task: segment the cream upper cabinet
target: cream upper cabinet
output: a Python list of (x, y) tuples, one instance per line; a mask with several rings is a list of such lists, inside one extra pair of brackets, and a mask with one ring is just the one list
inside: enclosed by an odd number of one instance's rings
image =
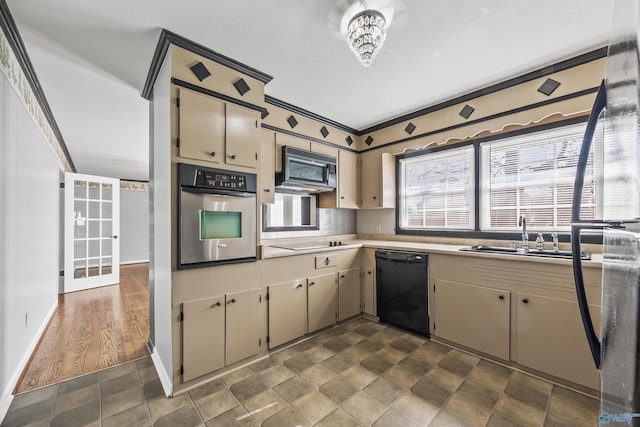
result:
[(331, 156), (337, 159), (339, 151), (340, 151), (339, 148), (326, 144), (324, 144), (316, 142), (311, 142), (311, 151)]
[(302, 336), (306, 333), (307, 327), (306, 323), (307, 319), (307, 279), (299, 279), (283, 283), (268, 286), (268, 314), (269, 348), (273, 348)]
[(381, 153), (378, 151), (371, 151), (361, 154), (361, 208), (367, 209), (372, 208), (395, 208), (395, 159), (393, 155), (389, 153)]
[(358, 190), (359, 184), (358, 158), (356, 153), (349, 151), (339, 150), (337, 160), (337, 190), (333, 192), (320, 193), (320, 207), (327, 208), (340, 208), (357, 209), (359, 206), (358, 202), (359, 194)]
[(275, 132), (266, 129), (262, 129), (261, 136), (260, 166), (258, 180), (259, 178), (258, 197), (260, 203), (274, 204), (275, 182)]
[(337, 320), (337, 312), (338, 286), (336, 272), (308, 278), (308, 332), (311, 333), (334, 324)]
[(282, 172), (282, 146), (290, 146), (301, 149), (305, 150), (310, 151), (311, 147), (310, 141), (285, 134), (277, 132), (276, 134), (275, 161), (275, 172)]
[(261, 135), (260, 124), (260, 112), (231, 103), (227, 103), (214, 97), (184, 89), (179, 89), (179, 153), (181, 157), (253, 168), (257, 167)]
[(179, 127), (180, 131), (179, 154), (182, 157), (218, 163), (222, 162), (224, 158), (225, 128), (225, 103), (215, 98), (189, 90), (179, 89)]
[(260, 119), (260, 112), (244, 107), (230, 103), (226, 103), (226, 163), (229, 164), (255, 168), (258, 163), (258, 152), (260, 147), (261, 131), (259, 125)]
[(224, 367), (225, 363), (225, 296), (217, 296), (208, 298), (182, 303), (183, 361), (183, 378), (185, 382)]
[[(595, 389), (599, 387), (599, 376), (592, 359), (591, 354), (583, 328), (577, 302), (537, 295), (533, 293), (522, 293), (518, 292), (516, 303), (516, 349), (515, 362), (546, 373)], [(600, 322), (600, 306), (590, 305), (592, 320), (598, 331)]]
[(502, 290), (438, 280), (435, 284), (434, 301), (433, 305), (437, 320), (433, 333), (437, 336), (463, 345), (505, 360), (509, 360), (510, 332), (510, 292)]
[(342, 150), (340, 150), (338, 157), (338, 170), (337, 179), (338, 183), (337, 200), (337, 208), (349, 208), (354, 209), (358, 208), (358, 179), (359, 175), (358, 170), (358, 161), (357, 154), (353, 152)]
[(339, 304), (338, 315), (338, 320), (341, 321), (357, 315), (361, 312), (361, 295), (360, 272), (360, 268), (355, 268), (338, 272), (338, 283), (339, 289), (338, 300)]

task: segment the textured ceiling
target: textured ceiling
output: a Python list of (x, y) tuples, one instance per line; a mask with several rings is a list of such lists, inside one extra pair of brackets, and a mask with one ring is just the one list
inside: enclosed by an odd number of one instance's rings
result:
[(265, 88), (269, 95), (360, 130), (398, 116), (602, 46), (607, 44), (614, 0), (482, 0), (436, 1), (414, 0), (368, 0), (368, 6), (394, 13), (384, 47), (370, 68), (363, 68), (347, 47), (343, 33), (350, 14), (360, 7), (359, 1), (335, 0), (135, 0), (88, 1), (84, 0), (7, 0), (53, 113), (79, 172), (145, 181), (148, 177), (148, 104), (140, 95), (162, 27), (275, 77)]

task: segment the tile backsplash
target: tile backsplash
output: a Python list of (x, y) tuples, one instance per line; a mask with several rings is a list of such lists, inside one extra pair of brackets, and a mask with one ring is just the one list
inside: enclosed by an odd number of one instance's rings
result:
[(261, 232), (261, 239), (274, 239), (283, 238), (304, 237), (327, 236), (334, 235), (355, 234), (357, 229), (356, 222), (357, 211), (348, 209), (326, 209), (318, 208), (319, 220), (319, 230), (290, 231), (268, 232)]

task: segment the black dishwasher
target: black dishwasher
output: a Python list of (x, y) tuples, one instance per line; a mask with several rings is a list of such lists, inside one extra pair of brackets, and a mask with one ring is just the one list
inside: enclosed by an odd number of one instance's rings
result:
[(376, 262), (377, 314), (381, 321), (429, 336), (428, 297), (428, 254), (421, 253), (384, 250), (376, 250), (375, 255)]

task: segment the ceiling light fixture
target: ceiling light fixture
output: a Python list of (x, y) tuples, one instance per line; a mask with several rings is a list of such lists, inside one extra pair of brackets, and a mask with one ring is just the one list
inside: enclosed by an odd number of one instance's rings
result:
[(386, 38), (386, 21), (383, 14), (375, 10), (367, 9), (356, 14), (349, 23), (347, 29), (348, 44), (363, 66), (367, 67), (371, 65), (374, 59), (380, 50)]

